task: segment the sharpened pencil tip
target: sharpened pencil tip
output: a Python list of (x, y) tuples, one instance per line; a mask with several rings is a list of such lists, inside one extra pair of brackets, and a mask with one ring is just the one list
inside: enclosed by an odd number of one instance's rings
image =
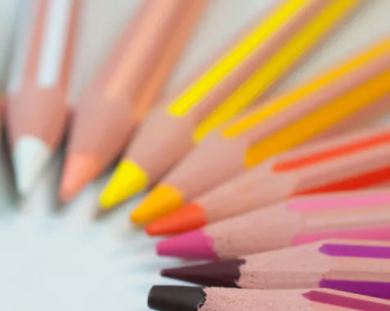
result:
[(67, 157), (64, 168), (60, 188), (60, 198), (62, 202), (66, 203), (70, 201), (90, 182), (94, 179), (100, 174), (102, 170), (100, 162), (97, 158), (92, 155), (82, 154), (72, 154)]
[(198, 306), (202, 305), (205, 301), (206, 295), (201, 287), (173, 286), (153, 286), (149, 293), (148, 300), (148, 304), (149, 308), (160, 311), (194, 311), (198, 310)]
[(190, 259), (219, 260), (213, 249), (213, 241), (201, 230), (195, 230), (176, 236), (172, 237), (157, 243), (156, 248), (157, 254), (161, 256), (177, 257), (181, 258)]
[(165, 269), (160, 272), (162, 276), (178, 280), (194, 283), (205, 286), (212, 287), (239, 287), (237, 283), (238, 283), (240, 276), (240, 267), (247, 262), (243, 259), (235, 259), (237, 260), (219, 261), (213, 262), (205, 264), (182, 267), (177, 268)]
[(12, 153), (12, 158), (14, 166), (16, 178), (16, 183), (17, 189), (20, 195), (26, 195), (33, 187), (43, 169), (51, 157), (52, 151), (46, 143), (37, 137), (31, 136), (22, 136), (17, 140)]
[(145, 229), (150, 236), (167, 235), (177, 234), (192, 230), (194, 230), (206, 225), (207, 221), (205, 213), (201, 206), (195, 203), (191, 203), (184, 206), (177, 211), (148, 225)]
[(136, 163), (124, 160), (119, 164), (106, 187), (100, 197), (100, 207), (103, 209), (109, 209), (131, 197), (136, 194), (145, 189), (148, 183), (148, 177), (145, 171), (140, 168)]
[(131, 219), (134, 223), (139, 224), (147, 223), (153, 221), (162, 217), (178, 209), (182, 204), (182, 197), (179, 191), (172, 187), (168, 185), (160, 185), (153, 190), (146, 198), (141, 204), (131, 215)]

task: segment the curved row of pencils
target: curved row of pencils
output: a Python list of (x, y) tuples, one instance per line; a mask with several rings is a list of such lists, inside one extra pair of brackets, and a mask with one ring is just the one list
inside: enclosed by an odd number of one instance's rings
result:
[(385, 37), (305, 82), (282, 93), (276, 93), (277, 86), (306, 60), (340, 28), (369, 4), (362, 0), (280, 0), (255, 20), (224, 49), (209, 61), (175, 94), (163, 96), (165, 86), (212, 0), (144, 0), (92, 80), (85, 89), (73, 111), (69, 107), (68, 91), (74, 50), (83, 0), (21, 0), (20, 22), (17, 28), (3, 107), (17, 188), (21, 196), (29, 193), (66, 134), (69, 133), (59, 196), (64, 203), (72, 201), (87, 185), (98, 177), (120, 157), (119, 163), (99, 199), (100, 210), (107, 212), (146, 189), (152, 190), (131, 214), (130, 220), (138, 225), (146, 225), (146, 232), (152, 236), (175, 235), (156, 244), (158, 255), (215, 261), (209, 264), (164, 270), (161, 275), (211, 287), (155, 287), (150, 291), (149, 306), (162, 311), (186, 310), (322, 310), (390, 311), (390, 263), (390, 193), (386, 185), (390, 180), (390, 126), (372, 126), (350, 132), (350, 124), (367, 123), (390, 110), (390, 37)]

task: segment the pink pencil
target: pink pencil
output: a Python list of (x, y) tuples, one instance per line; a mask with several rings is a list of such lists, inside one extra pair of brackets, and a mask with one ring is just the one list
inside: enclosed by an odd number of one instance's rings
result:
[(209, 225), (202, 229), (188, 232), (168, 239), (157, 244), (157, 254), (165, 256), (174, 256), (195, 259), (228, 259), (250, 254), (293, 246), (330, 238), (384, 240), (390, 240), (390, 193), (387, 189), (382, 191), (347, 192), (334, 194), (297, 197), (256, 211)]

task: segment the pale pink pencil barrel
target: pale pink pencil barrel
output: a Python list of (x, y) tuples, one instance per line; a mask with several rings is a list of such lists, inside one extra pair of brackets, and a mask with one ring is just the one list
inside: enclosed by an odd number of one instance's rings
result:
[(74, 41), (77, 25), (76, 21), (82, 1), (76, 0), (69, 0), (71, 7), (71, 11), (69, 15), (68, 25), (64, 39), (62, 56), (59, 60), (59, 65), (58, 75), (53, 83), (47, 84), (43, 84), (38, 78), (42, 63), (41, 57), (44, 49), (46, 25), (50, 13), (49, 8), (51, 4), (51, 0), (32, 0), (34, 6), (36, 6), (31, 33), (28, 39), (30, 43), (26, 52), (26, 60), (22, 72), (20, 88), (8, 92), (7, 103), (7, 117), (8, 131), (10, 138), (11, 144), (14, 145), (18, 138), (24, 135), (39, 137), (54, 151), (62, 137), (66, 123), (69, 109), (67, 95), (69, 83), (69, 78), (74, 47)]
[[(127, 28), (97, 77), (86, 90), (76, 110), (68, 148), (68, 155), (65, 165), (61, 194), (64, 200), (69, 200), (90, 181), (99, 175), (120, 153), (126, 144), (135, 125), (134, 117), (139, 120), (140, 116), (138, 99), (144, 96), (145, 87), (149, 87), (148, 91), (159, 93), (164, 85), (155, 75), (168, 76), (167, 68), (171, 71), (178, 57), (164, 57), (171, 62), (163, 67), (159, 62), (164, 54), (165, 45), (170, 49), (173, 45), (182, 50), (185, 40), (183, 35), (177, 35), (177, 39), (184, 43), (180, 44), (170, 42), (176, 30), (183, 22), (182, 18), (183, 12), (187, 12), (194, 4), (194, 0), (189, 1), (177, 0), (159, 1), (147, 0), (142, 5), (139, 11)], [(187, 33), (192, 31), (190, 23), (185, 23)], [(148, 81), (157, 79), (157, 84), (151, 86)], [(180, 55), (175, 49), (176, 56)], [(203, 6), (199, 3), (199, 10)]]
[(251, 311), (255, 310), (264, 311), (346, 311), (357, 310), (362, 311), (381, 310), (386, 311), (390, 309), (390, 304), (387, 300), (375, 298), (328, 289), (322, 289), (276, 290), (264, 290), (242, 289), (224, 288), (211, 287), (203, 289), (206, 297), (204, 302), (198, 308), (199, 311), (222, 311), (226, 310), (245, 311)]
[(333, 280), (364, 281), (371, 280), (377, 282), (388, 282), (390, 278), (390, 261), (381, 259), (362, 257), (355, 257), (329, 256), (318, 251), (323, 245), (327, 243), (335, 245), (339, 244), (384, 247), (388, 247), (389, 243), (375, 241), (353, 240), (328, 240), (310, 244), (287, 248), (276, 251), (261, 253), (244, 257), (245, 263), (239, 267), (240, 273), (240, 278), (237, 283), (238, 286), (243, 288), (264, 289), (284, 289), (317, 288), (322, 279)]
[(165, 47), (161, 52), (158, 60), (154, 66), (154, 73), (148, 80), (146, 85), (138, 97), (133, 118), (136, 125), (139, 125), (155, 103), (162, 103), (159, 100), (162, 96), (166, 82), (170, 77), (177, 62), (180, 58), (195, 30), (202, 15), (206, 9), (210, 0), (190, 1), (189, 8), (182, 13), (181, 21), (176, 26), (170, 37), (165, 45)]
[[(303, 292), (298, 290), (284, 291), (265, 291), (241, 289), (217, 288), (205, 288), (206, 298), (205, 302), (199, 309), (199, 311), (221, 311), (225, 310), (248, 311), (258, 310), (265, 311), (288, 311), (292, 310), (307, 311), (311, 311), (315, 310), (309, 301), (305, 300), (301, 294)], [(290, 309), (286, 306), (291, 306), (291, 309)]]
[[(337, 195), (321, 195), (298, 198), (266, 208), (213, 224), (205, 227), (204, 231), (206, 235), (213, 238), (213, 250), (221, 258), (233, 258), (239, 256), (282, 248), (292, 245), (305, 243), (326, 238), (347, 238), (355, 234), (356, 238), (386, 240), (390, 240), (390, 225), (389, 227), (390, 213), (388, 207), (390, 203), (390, 196), (382, 192), (354, 192)], [(372, 234), (368, 233), (372, 228)], [(380, 230), (387, 227), (385, 231)]]

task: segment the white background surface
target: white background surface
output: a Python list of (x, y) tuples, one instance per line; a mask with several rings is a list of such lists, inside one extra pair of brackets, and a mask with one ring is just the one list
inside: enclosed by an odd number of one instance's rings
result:
[[(106, 175), (86, 189), (74, 203), (62, 207), (57, 200), (57, 189), (63, 153), (58, 154), (29, 197), (22, 200), (16, 197), (9, 162), (2, 152), (0, 160), (0, 311), (90, 311), (146, 310), (146, 299), (149, 288), (154, 284), (173, 283), (159, 277), (158, 272), (161, 268), (176, 265), (178, 261), (158, 258), (154, 255), (153, 240), (146, 238), (142, 232), (128, 225), (127, 214), (136, 204), (136, 200), (127, 203), (108, 217), (99, 221), (92, 221), (93, 212), (96, 208), (97, 195), (107, 180)], [(124, 25), (139, 4), (141, 0), (86, 0), (83, 10), (71, 92), (71, 97), (75, 102), (85, 86), (99, 67), (111, 45), (115, 41)], [(212, 0), (212, 4), (176, 73), (170, 82), (167, 93), (175, 89), (200, 65), (221, 48), (245, 25), (273, 1), (269, 0)], [(327, 44), (321, 49), (297, 72), (283, 84), (282, 88), (287, 88), (308, 78), (370, 43), (390, 33), (390, 0), (366, 0), (367, 6)], [(0, 0), (0, 71), (3, 79), (9, 40), (7, 28), (12, 19), (8, 18), (7, 7), (15, 4), (18, 0)]]

